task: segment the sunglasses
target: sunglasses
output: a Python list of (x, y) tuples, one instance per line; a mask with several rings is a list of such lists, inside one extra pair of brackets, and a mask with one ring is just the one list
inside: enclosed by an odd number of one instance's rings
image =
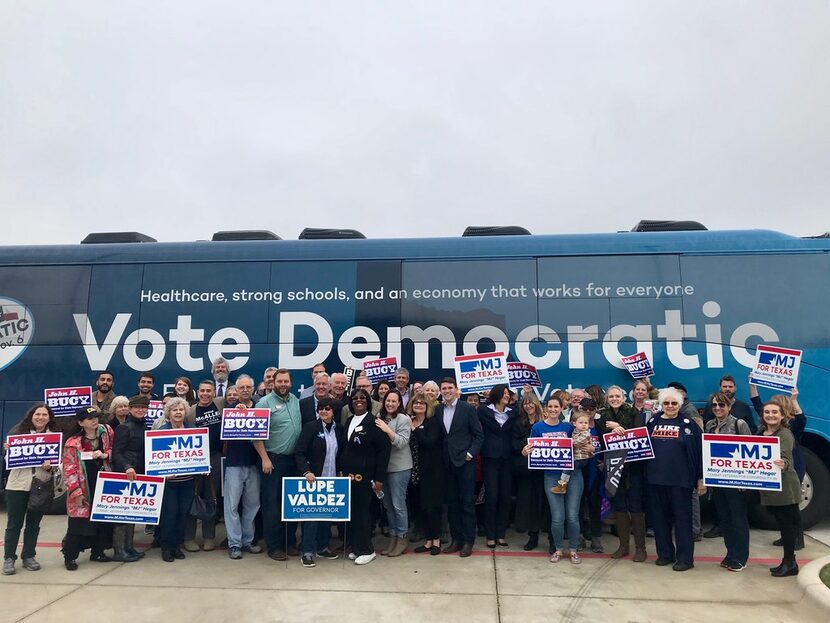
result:
[(333, 407), (329, 406), (323, 406), (325, 407), (320, 407), (319, 411), (333, 411)]
[(678, 406), (679, 404), (679, 402), (673, 401), (667, 401), (662, 403), (663, 406)]
[(712, 404), (713, 408), (726, 408), (727, 406), (726, 404), (718, 402), (713, 402)]

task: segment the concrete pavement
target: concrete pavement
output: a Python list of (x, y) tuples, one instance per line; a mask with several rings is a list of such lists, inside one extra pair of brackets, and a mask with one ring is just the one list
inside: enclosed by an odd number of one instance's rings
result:
[[(818, 620), (795, 578), (771, 579), (767, 567), (779, 563), (781, 550), (770, 545), (777, 535), (771, 532), (752, 531), (751, 565), (742, 573), (731, 573), (717, 566), (724, 553), (722, 539), (706, 539), (696, 547), (696, 568), (683, 574), (653, 565), (653, 541), (649, 539), (650, 561), (639, 565), (627, 559), (615, 561), (606, 556), (585, 554), (582, 565), (574, 566), (566, 559), (552, 565), (543, 551), (523, 553), (524, 535), (509, 534), (510, 549), (500, 548), (494, 556), (481, 542), (473, 558), (408, 554), (394, 559), (382, 557), (362, 568), (348, 561), (319, 561), (314, 569), (303, 569), (296, 557), (279, 564), (262, 555), (246, 555), (242, 561), (230, 561), (225, 551), (188, 553), (185, 561), (164, 564), (157, 550), (150, 550), (145, 560), (129, 564), (89, 562), (86, 553), (79, 558), (79, 571), (65, 571), (58, 546), (65, 528), (65, 517), (51, 516), (43, 520), (38, 559), (44, 568), (37, 572), (25, 571), (18, 563), (16, 576), (0, 577), (0, 595), (5, 621), (40, 622), (65, 621), (68, 614), (114, 623), (158, 620), (221, 622), (315, 621), (334, 617), (339, 622), (393, 621), (546, 622), (576, 623), (605, 621), (682, 622), (714, 621), (793, 622)], [(830, 554), (830, 547), (810, 538), (798, 559), (806, 561)], [(609, 552), (614, 537), (604, 539)], [(386, 541), (377, 537), (376, 546)]]

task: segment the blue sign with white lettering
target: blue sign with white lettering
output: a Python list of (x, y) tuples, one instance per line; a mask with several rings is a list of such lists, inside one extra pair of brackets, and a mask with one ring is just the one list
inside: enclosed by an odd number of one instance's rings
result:
[(351, 480), (346, 477), (327, 477), (315, 478), (314, 482), (310, 482), (304, 477), (287, 477), (283, 479), (282, 496), (282, 521), (350, 521), (350, 494)]

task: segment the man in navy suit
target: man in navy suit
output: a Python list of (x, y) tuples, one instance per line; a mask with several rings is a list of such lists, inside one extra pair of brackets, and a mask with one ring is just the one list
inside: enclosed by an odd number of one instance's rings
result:
[(448, 553), (459, 552), (461, 557), (467, 557), (471, 555), (476, 535), (476, 522), (474, 496), (475, 482), (475, 457), (479, 452), (483, 442), (483, 434), (476, 410), (469, 404), (460, 400), (455, 379), (450, 376), (441, 380), (440, 389), (442, 401), (436, 409), (435, 416), (442, 424), (444, 435), (444, 458), (447, 471), (447, 489), (448, 517), (452, 542), (443, 552)]

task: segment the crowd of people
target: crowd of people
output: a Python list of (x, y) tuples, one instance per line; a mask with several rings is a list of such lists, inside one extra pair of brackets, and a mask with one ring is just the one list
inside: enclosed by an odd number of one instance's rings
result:
[[(228, 362), (217, 358), (208, 377), (194, 388), (189, 378), (177, 377), (170, 393), (158, 398), (152, 373), (141, 374), (135, 396), (116, 396), (111, 372), (99, 374), (91, 406), (80, 409), (74, 418), (56, 418), (47, 405), (34, 405), (10, 434), (62, 431), (64, 438), (62, 464), (10, 470), (5, 490), (8, 517), (3, 574), (15, 574), (18, 543), (23, 532), (22, 565), (37, 571), (36, 547), (43, 508), (32, 503), (43, 483), (61, 481), (66, 490), (67, 528), (62, 547), (66, 570), (77, 570), (80, 553), (89, 549), (91, 562), (135, 562), (146, 555), (134, 545), (134, 525), (90, 521), (92, 499), (100, 471), (121, 472), (131, 479), (144, 472), (144, 439), (150, 400), (163, 400), (163, 415), (151, 424), (156, 429), (208, 428), (211, 474), (167, 476), (159, 524), (148, 532), (167, 563), (186, 558), (186, 552), (217, 549), (216, 524), (224, 521), (230, 559), (262, 553), (279, 562), (296, 555), (305, 567), (344, 555), (358, 565), (369, 564), (377, 555), (373, 540), (378, 530), (389, 538), (380, 550), (389, 557), (415, 553), (471, 555), (478, 535), (490, 550), (507, 547), (507, 526), (527, 535), (526, 552), (538, 548), (540, 532), (548, 532), (549, 561), (580, 564), (583, 549), (604, 554), (603, 526), (610, 522), (619, 542), (610, 557), (641, 563), (647, 560), (647, 537), (653, 533), (657, 564), (682, 572), (694, 567), (694, 544), (701, 536), (699, 496), (711, 495), (717, 523), (706, 535), (722, 534), (726, 551), (721, 566), (733, 572), (744, 570), (749, 558), (748, 491), (704, 487), (702, 475), (702, 432), (779, 437), (783, 490), (761, 492), (759, 498), (777, 520), (784, 552), (781, 564), (769, 571), (778, 578), (799, 573), (794, 551), (803, 546), (799, 510), (804, 464), (798, 442), (806, 421), (795, 392), (762, 402), (750, 385), (751, 402), (761, 421), (757, 426), (748, 405), (735, 398), (735, 379), (725, 375), (701, 415), (687, 399), (685, 387), (677, 381), (658, 391), (646, 379), (636, 381), (629, 392), (618, 386), (557, 390), (542, 404), (530, 386), (519, 395), (506, 385), (496, 385), (483, 394), (461, 394), (453, 377), (413, 384), (407, 370), (399, 367), (393, 381), (373, 383), (360, 373), (350, 393), (345, 373), (327, 374), (324, 363), (313, 366), (311, 386), (296, 396), (288, 369), (267, 368), (259, 385), (244, 372), (230, 382)], [(281, 508), (283, 477), (302, 476), (311, 484), (318, 478), (346, 476), (352, 480), (350, 523), (282, 522)], [(648, 430), (655, 458), (626, 464), (613, 496), (605, 489), (604, 435), (644, 427)], [(228, 407), (269, 409), (269, 437), (261, 441), (221, 441), (222, 410)], [(529, 438), (571, 437), (575, 458), (573, 470), (528, 470)]]

